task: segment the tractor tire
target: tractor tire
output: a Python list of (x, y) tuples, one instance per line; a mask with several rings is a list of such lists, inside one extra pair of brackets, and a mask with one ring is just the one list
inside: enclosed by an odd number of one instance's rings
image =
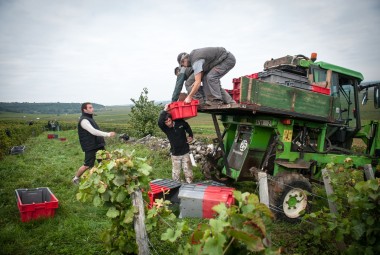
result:
[(294, 223), (299, 221), (304, 213), (309, 213), (311, 209), (311, 205), (312, 195), (311, 197), (312, 189), (311, 184), (307, 178), (300, 174), (295, 172), (283, 172), (276, 175), (271, 182), (269, 186), (270, 202), (270, 207), (275, 215), (277, 219), (285, 220), (285, 221)]

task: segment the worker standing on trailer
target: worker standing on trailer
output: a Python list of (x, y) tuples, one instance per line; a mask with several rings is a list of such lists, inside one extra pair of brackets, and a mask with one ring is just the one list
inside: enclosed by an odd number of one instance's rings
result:
[(205, 105), (218, 105), (234, 103), (236, 102), (222, 89), (220, 79), (234, 67), (236, 63), (236, 60), (233, 54), (229, 52), (223, 47), (207, 47), (205, 48), (195, 49), (189, 54), (184, 52), (179, 54), (177, 58), (178, 63), (183, 67), (192, 67), (195, 81), (192, 85), (191, 90), (185, 101), (186, 103), (190, 103), (192, 99), (199, 89), (202, 81), (206, 100)]
[(193, 179), (193, 173), (191, 164), (190, 153), (189, 155), (190, 149), (189, 143), (193, 142), (193, 134), (192, 130), (190, 126), (186, 121), (182, 119), (172, 120), (172, 116), (168, 112), (168, 104), (166, 104), (164, 110), (160, 114), (158, 121), (158, 125), (162, 131), (166, 134), (171, 146), (170, 150), (171, 154), (172, 164), (172, 178), (176, 181), (180, 181), (180, 173), (182, 168), (187, 183), (192, 183)]

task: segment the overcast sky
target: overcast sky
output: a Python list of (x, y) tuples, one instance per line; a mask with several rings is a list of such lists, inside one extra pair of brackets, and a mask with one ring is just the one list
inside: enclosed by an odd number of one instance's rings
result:
[(148, 97), (154, 101), (170, 100), (175, 83), (174, 69), (177, 64), (176, 58), (179, 53), (203, 47), (218, 46), (224, 47), (235, 55), (237, 64), (222, 80), (223, 88), (232, 88), (232, 79), (241, 76), (261, 71), (266, 60), (287, 55), (318, 53), (318, 60), (328, 62), (361, 72), (367, 81), (380, 79), (380, 0), (320, 0), (316, 1), (302, 0), (281, 1), (267, 0), (191, 0), (186, 1), (178, 0), (153, 1), (145, 0), (132, 1), (126, 0), (0, 0), (0, 102), (70, 102), (81, 103), (87, 101), (108, 105), (120, 105), (131, 104), (130, 98), (138, 98), (144, 87), (148, 88)]

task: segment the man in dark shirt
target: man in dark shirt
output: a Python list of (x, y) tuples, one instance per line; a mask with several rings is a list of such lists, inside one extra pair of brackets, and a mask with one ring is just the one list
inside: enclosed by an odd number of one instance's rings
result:
[(168, 103), (160, 114), (158, 124), (162, 131), (165, 133), (169, 140), (171, 146), (170, 153), (171, 151), (172, 167), (172, 178), (176, 181), (180, 181), (180, 172), (182, 167), (185, 177), (187, 183), (192, 183), (193, 179), (193, 175), (189, 153), (190, 151), (189, 143), (193, 142), (193, 134), (192, 130), (190, 126), (187, 122), (182, 119), (178, 119), (173, 122), (171, 115), (167, 112), (168, 108)]

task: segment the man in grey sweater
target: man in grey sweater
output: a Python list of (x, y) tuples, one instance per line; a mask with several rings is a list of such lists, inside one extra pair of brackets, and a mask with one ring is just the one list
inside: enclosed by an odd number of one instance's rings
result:
[(206, 105), (218, 105), (236, 103), (221, 86), (220, 79), (234, 67), (236, 63), (236, 60), (232, 53), (228, 52), (224, 47), (207, 47), (193, 50), (190, 54), (185, 53), (180, 53), (177, 58), (179, 64), (184, 67), (192, 67), (195, 80), (192, 86), (192, 88), (185, 100), (186, 103), (190, 103), (193, 97), (198, 91), (202, 81), (203, 85), (203, 89), (206, 97)]

